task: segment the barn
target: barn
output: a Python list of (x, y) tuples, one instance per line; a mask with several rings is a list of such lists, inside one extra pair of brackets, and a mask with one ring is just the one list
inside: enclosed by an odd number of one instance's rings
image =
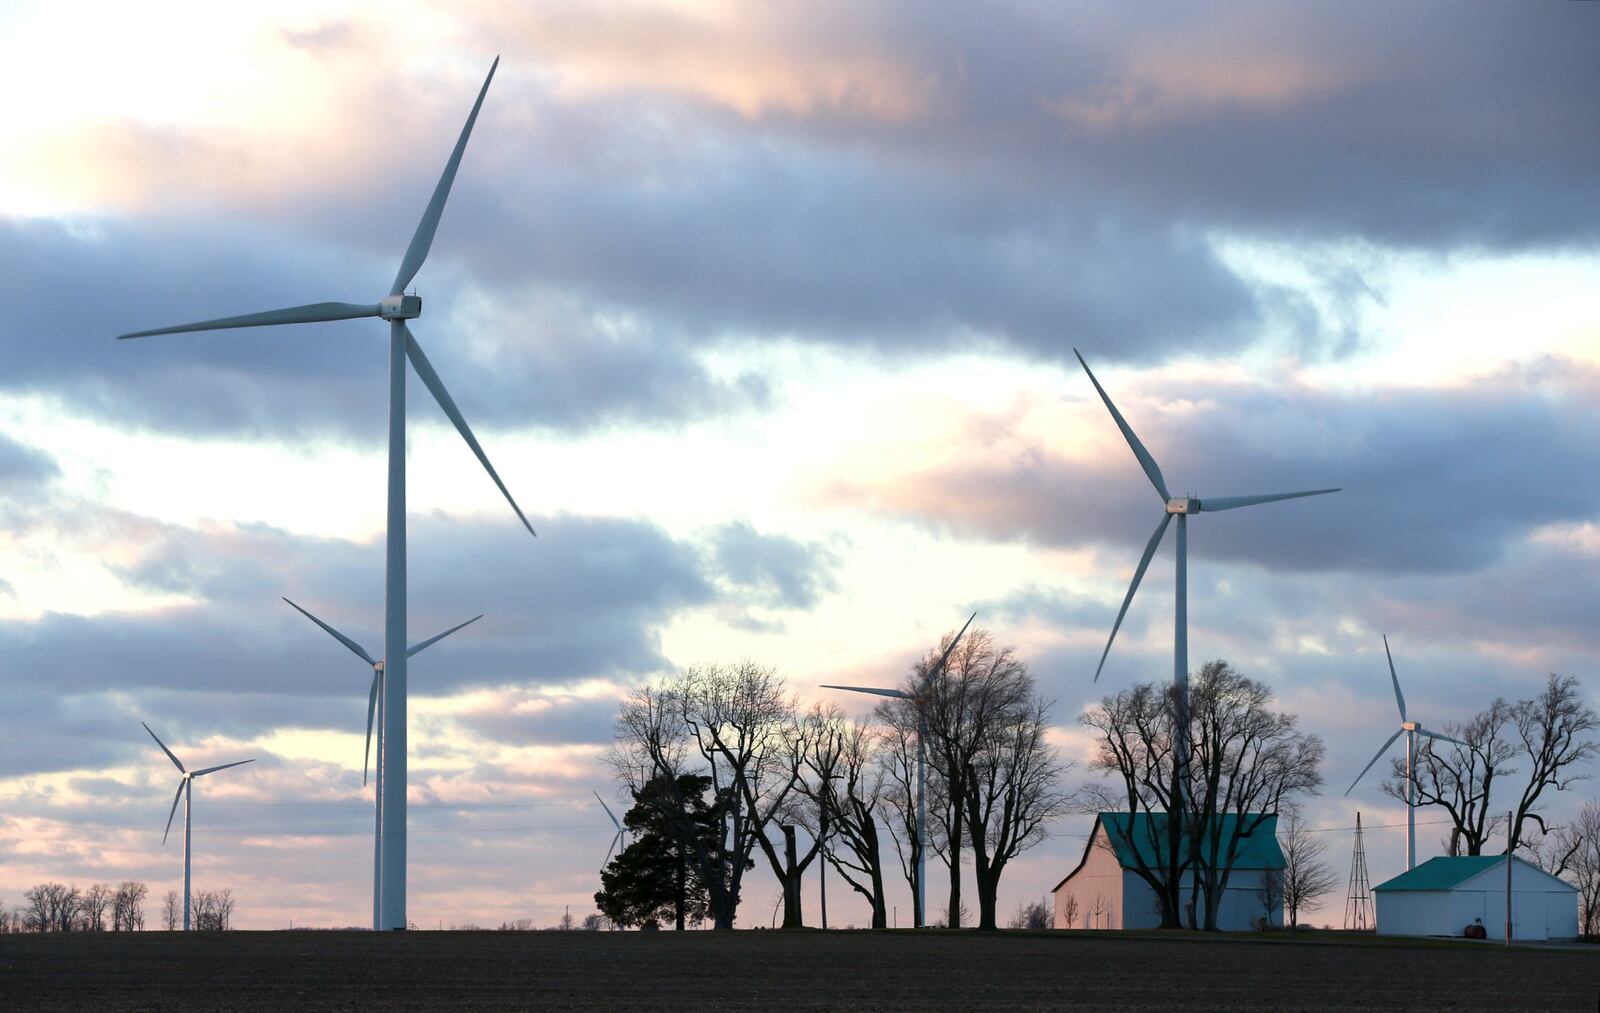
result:
[[(1375, 887), (1377, 931), (1382, 934), (1420, 936), (1461, 936), (1466, 926), (1481, 918), (1490, 939), (1503, 939), (1505, 928), (1506, 870), (1504, 855), (1437, 857)], [(1572, 885), (1517, 857), (1512, 867), (1512, 896), (1513, 940), (1575, 939), (1578, 935), (1577, 890)]]
[[(1156, 865), (1154, 846), (1165, 815), (1098, 813), (1081, 861), (1054, 889), (1054, 928), (1131, 929), (1160, 927), (1160, 909), (1155, 893), (1137, 871), (1138, 863), (1132, 848), (1138, 847), (1147, 868)], [(1276, 815), (1269, 815), (1243, 841), (1218, 913), (1218, 927), (1224, 931), (1246, 931), (1255, 928), (1265, 917), (1275, 928), (1283, 925), (1281, 887), (1284, 858), (1276, 838)], [(1185, 873), (1182, 884), (1186, 891), (1192, 886), (1192, 874)], [(1231, 833), (1231, 827), (1225, 822), (1222, 832)], [(1225, 821), (1238, 819), (1230, 814)]]

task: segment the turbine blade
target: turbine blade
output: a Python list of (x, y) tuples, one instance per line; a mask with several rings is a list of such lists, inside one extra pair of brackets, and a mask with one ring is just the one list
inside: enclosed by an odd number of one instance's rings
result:
[(620, 840), (622, 835), (620, 831), (612, 840), (602, 864), (601, 868), (602, 872), (607, 864), (608, 864), (617, 844)]
[(622, 826), (602, 798), (594, 791), (596, 799), (602, 806), (608, 816), (616, 827), (620, 835), (623, 829)]
[(380, 674), (375, 667), (371, 688), (369, 692), (369, 703), (366, 728), (366, 743), (364, 748), (363, 787), (368, 783), (369, 766), (375, 711), (379, 690)]
[(356, 304), (337, 302), (323, 302), (287, 308), (126, 333), (117, 336), (119, 340), (167, 334), (289, 324), (321, 322), (378, 316), (381, 308), (376, 304)]
[(494, 61), (433, 194), (425, 210), (404, 257), (391, 289), (390, 295), (402, 294), (422, 265), (429, 251), (472, 129), (498, 64), (498, 55)]
[(1139, 585), (1173, 515), (1164, 513), (1161, 521), (1149, 540), (1134, 574), (1097, 667), (1094, 679), (1097, 683), (1112, 644)]
[(900, 699), (910, 699), (910, 695), (901, 690), (825, 684), (819, 687)]
[(417, 644), (409, 648), (407, 652), (408, 658), (416, 654), (453, 633), (482, 618), (482, 613), (447, 630)]
[(1149, 479), (1162, 498), (1163, 502), (1171, 499), (1158, 465), (1120, 413), (1087, 365), (1080, 353), (1074, 348), (1074, 353), (1077, 357)]
[(1402, 728), (1396, 731), (1383, 745), (1364, 768), (1343, 795), (1347, 796), (1361, 779), (1400, 737), (1406, 730)]
[(1444, 734), (1432, 731), (1419, 726), (1416, 730), (1418, 733), (1433, 739), (1445, 741), (1455, 744), (1464, 748), (1471, 748), (1469, 744), (1463, 741)]
[(929, 670), (929, 679), (935, 672), (942, 673), (949, 658), (976, 615), (975, 611), (969, 618), (944, 652), (935, 667)]
[(237, 766), (249, 763), (254, 762), (254, 758), (244, 760), (229, 763), (206, 768), (195, 771), (191, 776), (196, 777)]
[(1278, 501), (1326, 494), (1342, 491), (1338, 487), (1286, 493), (1232, 497), (1202, 498), (1200, 508), (1202, 512), (1214, 512)]
[(169, 835), (172, 822), (175, 815), (176, 809), (185, 787), (185, 781), (181, 780), (180, 781), (169, 816), (169, 819), (163, 834), (163, 844), (165, 844)]
[(489, 461), (486, 455), (411, 332), (407, 326), (407, 353), (416, 372), (441, 406), (531, 535), (536, 534), (530, 524)]
[(1402, 723), (1407, 720), (1406, 707), (1386, 636), (1385, 634), (1383, 639), (1394, 690)]
[(185, 772), (185, 768), (172, 752), (149, 727), (147, 724), (141, 721), (141, 724), (151, 736), (180, 772)]
[(283, 600), (336, 639), (368, 664), (375, 666), (377, 663), (366, 650), (349, 638), (284, 596)]

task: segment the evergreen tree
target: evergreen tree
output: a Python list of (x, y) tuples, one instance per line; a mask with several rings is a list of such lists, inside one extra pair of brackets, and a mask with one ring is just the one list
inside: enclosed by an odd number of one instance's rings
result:
[(596, 905), (607, 918), (621, 926), (640, 927), (670, 923), (681, 932), (687, 923), (704, 921), (708, 913), (708, 894), (698, 876), (682, 828), (689, 827), (707, 850), (720, 850), (721, 824), (716, 809), (705, 800), (713, 785), (709, 777), (685, 773), (677, 778), (676, 787), (663, 776), (650, 780), (634, 796), (634, 804), (623, 819), (634, 840), (611, 860), (601, 874), (603, 889), (595, 894)]

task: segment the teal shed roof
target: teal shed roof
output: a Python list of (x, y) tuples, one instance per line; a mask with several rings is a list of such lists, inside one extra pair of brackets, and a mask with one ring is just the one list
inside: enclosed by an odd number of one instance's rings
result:
[[(1131, 814), (1118, 812), (1098, 814), (1098, 820), (1105, 828), (1118, 862), (1125, 868), (1137, 867), (1135, 848), (1148, 867), (1158, 865), (1157, 852), (1158, 843), (1164, 840), (1167, 816), (1163, 814)], [(1266, 815), (1248, 836), (1242, 837), (1239, 853), (1232, 867), (1240, 869), (1281, 869), (1286, 864), (1276, 836), (1277, 815)], [(1231, 836), (1239, 818), (1235, 813), (1221, 816), (1224, 843)]]
[(1374, 891), (1446, 891), (1487, 870), (1496, 867), (1504, 862), (1504, 855), (1481, 855), (1477, 856), (1437, 856), (1408, 871), (1374, 887)]

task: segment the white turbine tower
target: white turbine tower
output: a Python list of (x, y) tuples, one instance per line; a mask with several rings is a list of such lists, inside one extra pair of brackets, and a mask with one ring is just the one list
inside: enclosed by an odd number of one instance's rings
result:
[(193, 779), (214, 772), (251, 762), (253, 758), (191, 771), (187, 770), (174, 754), (142, 720), (142, 725), (182, 775), (163, 836), (163, 844), (166, 843), (179, 800), (183, 799), (185, 811), (183, 878), (183, 929), (186, 933), (191, 927), (191, 828)]
[(1407, 736), (1406, 753), (1407, 815), (1406, 870), (1415, 868), (1416, 845), (1415, 840), (1415, 816), (1416, 792), (1413, 774), (1416, 754), (1416, 736), (1421, 735), (1432, 739), (1447, 741), (1469, 749), (1465, 742), (1425, 728), (1417, 722), (1408, 720), (1406, 707), (1385, 634), (1383, 639), (1400, 719), (1400, 726), (1375, 754), (1344, 794), (1348, 796), (1361, 779), (1386, 752), (1403, 733)]
[(618, 844), (622, 842), (627, 834), (627, 830), (618, 820), (596, 791), (594, 795), (616, 828), (616, 833), (613, 838), (600, 868), (603, 872)]
[(1173, 517), (1177, 517), (1174, 648), (1174, 679), (1183, 713), (1178, 716), (1175, 755), (1181, 765), (1178, 780), (1180, 791), (1185, 791), (1188, 747), (1187, 574), (1187, 517), (1202, 512), (1216, 512), (1249, 506), (1340, 491), (1332, 488), (1284, 493), (1199, 499), (1192, 497), (1174, 498), (1168, 490), (1158, 465), (1117, 409), (1079, 353), (1073, 350), (1163, 503), (1163, 516), (1146, 546), (1117, 616), (1094, 677), (1098, 680), (1113, 642), (1143, 576)]
[(184, 332), (379, 317), (389, 322), (389, 395), (385, 641), (387, 700), (383, 718), (385, 748), (380, 761), (383, 771), (383, 821), (381, 925), (386, 929), (406, 928), (406, 791), (407, 787), (406, 576), (405, 385), (407, 360), (445, 412), (530, 533), (534, 531), (498, 475), (405, 322), (421, 314), (421, 297), (404, 293), (426, 258), (471, 132), (498, 63), (496, 58), (408, 247), (388, 295), (374, 305), (326, 302), (128, 333), (120, 339)]
[[(825, 684), (821, 687), (912, 701), (917, 710), (918, 732), (916, 819), (917, 889), (914, 899), (914, 928), (924, 927), (926, 913), (926, 863), (927, 845), (925, 797), (926, 747), (927, 732), (925, 711), (915, 695), (904, 690)], [(937, 663), (929, 669), (925, 676), (923, 686), (927, 687), (942, 670), (975, 616), (974, 612), (950, 643)]]
[[(376, 780), (375, 793), (374, 876), (373, 887), (373, 929), (380, 929), (381, 908), (383, 817), (383, 762), (384, 746), (382, 717), (385, 697), (384, 661), (374, 659), (364, 648), (311, 613), (285, 597), (284, 601), (337, 640), (372, 668), (373, 676), (369, 697), (363, 770), (363, 785), (367, 784), (368, 760), (372, 747), (375, 712), (378, 716), (378, 775)], [(408, 648), (407, 657), (414, 655), (449, 635), (482, 618), (481, 614)]]

